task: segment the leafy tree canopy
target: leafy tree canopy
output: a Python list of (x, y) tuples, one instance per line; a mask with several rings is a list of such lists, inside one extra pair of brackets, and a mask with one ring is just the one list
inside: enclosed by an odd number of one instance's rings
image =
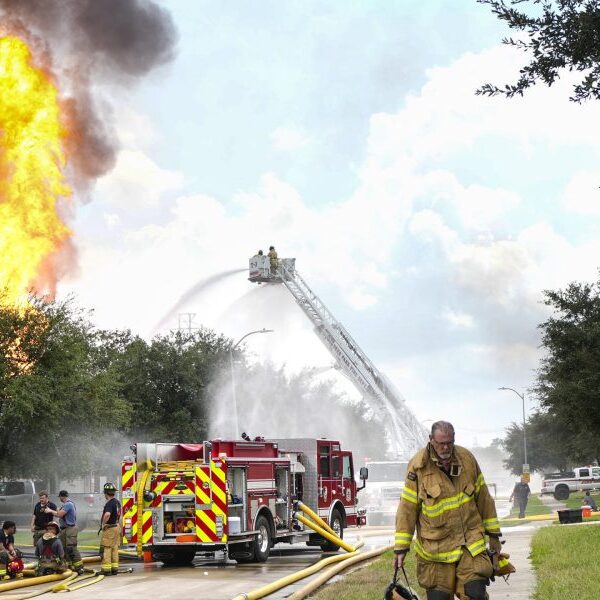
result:
[(571, 100), (576, 102), (600, 98), (600, 2), (596, 0), (476, 0), (482, 4), (489, 5), (493, 13), (511, 29), (525, 34), (516, 38), (503, 38), (503, 43), (523, 50), (532, 60), (519, 69), (520, 75), (516, 83), (499, 86), (488, 82), (475, 93), (492, 96), (500, 94), (510, 98), (516, 95), (523, 95), (526, 90), (539, 82), (551, 86), (564, 70), (580, 72), (583, 78), (574, 86)]

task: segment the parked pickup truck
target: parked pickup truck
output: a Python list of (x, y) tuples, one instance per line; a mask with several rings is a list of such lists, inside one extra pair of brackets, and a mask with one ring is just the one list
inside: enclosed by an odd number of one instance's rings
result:
[(587, 490), (600, 489), (600, 467), (592, 466), (576, 468), (572, 471), (561, 473), (555, 473), (545, 474), (542, 485), (541, 494), (552, 494), (556, 500), (566, 500), (569, 496), (571, 492)]
[[(15, 521), (18, 526), (29, 528), (35, 504), (39, 501), (38, 493), (42, 490), (47, 489), (43, 482), (30, 480), (11, 480), (7, 481), (0, 481), (0, 521), (9, 520)], [(79, 529), (83, 529), (88, 525), (93, 526), (99, 522), (101, 510), (104, 504), (104, 495), (97, 493), (69, 493), (76, 506)], [(50, 494), (50, 500), (60, 507), (60, 502), (56, 494)], [(64, 486), (68, 490), (68, 485)]]

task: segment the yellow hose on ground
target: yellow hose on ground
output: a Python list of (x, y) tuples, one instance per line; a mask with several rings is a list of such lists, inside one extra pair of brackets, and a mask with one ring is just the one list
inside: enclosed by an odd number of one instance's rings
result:
[(139, 483), (138, 481), (137, 496), (137, 538), (136, 549), (138, 558), (141, 558), (143, 553), (142, 526), (144, 499), (143, 497), (146, 484), (151, 472), (149, 463), (147, 464), (145, 469), (141, 476)]
[[(119, 549), (119, 554), (130, 557), (136, 557), (137, 559), (137, 553), (132, 551), (124, 550)], [(85, 546), (79, 545), (78, 547), (79, 549), (88, 550), (99, 550), (101, 546), (83, 545)]]
[(71, 570), (66, 570), (64, 573), (60, 574), (47, 575), (43, 576), (25, 579), (21, 579), (0, 584), (0, 593), (16, 589), (57, 581), (68, 578), (68, 577), (74, 574)]
[(309, 583), (289, 596), (287, 600), (303, 600), (310, 594), (326, 583), (330, 579), (337, 574), (355, 564), (373, 558), (382, 554), (388, 550), (393, 549), (394, 545), (390, 545), (384, 547), (378, 548), (368, 552), (358, 554), (328, 569)]
[(344, 541), (335, 534), (333, 535), (324, 529), (320, 526), (300, 514), (296, 513), (295, 516), (298, 520), (310, 528), (323, 537), (329, 540), (337, 545), (341, 547), (348, 552), (354, 552), (355, 548), (351, 546)]
[(309, 517), (313, 519), (316, 523), (333, 535), (337, 536), (336, 532), (317, 514), (309, 507), (300, 501), (298, 501), (297, 505), (299, 509), (303, 512)]
[(280, 579), (272, 583), (247, 593), (236, 595), (233, 600), (257, 600), (275, 592), (278, 590), (317, 572), (330, 564), (341, 561), (346, 560), (350, 557), (355, 556), (356, 552), (346, 554), (340, 554), (323, 559), (315, 564)]
[[(28, 600), (35, 597), (42, 595), (46, 593), (50, 593), (57, 584), (53, 584), (46, 588), (23, 595), (15, 596), (2, 596), (2, 600)], [(72, 573), (72, 574), (62, 581), (63, 584), (78, 577), (76, 573)]]
[(96, 571), (92, 570), (90, 573), (69, 582), (64, 582), (54, 586), (50, 589), (54, 593), (62, 592), (64, 591), (69, 592), (97, 583), (103, 579), (104, 579), (104, 575)]

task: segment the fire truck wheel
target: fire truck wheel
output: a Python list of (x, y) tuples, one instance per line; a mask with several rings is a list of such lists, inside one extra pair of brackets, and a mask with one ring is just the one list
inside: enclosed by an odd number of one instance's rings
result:
[(564, 485), (559, 485), (555, 488), (554, 497), (557, 500), (565, 500), (569, 498), (570, 492), (568, 486), (563, 484)]
[(271, 535), (271, 529), (269, 521), (264, 515), (260, 515), (257, 519), (255, 528), (259, 533), (254, 539), (252, 543), (254, 554), (254, 562), (265, 562), (268, 558), (271, 546), (272, 546)]
[[(343, 520), (341, 515), (338, 509), (335, 509), (332, 514), (330, 526), (333, 529), (337, 536), (343, 539)], [(333, 552), (338, 550), (339, 546), (328, 540), (320, 546), (323, 552)]]
[(194, 548), (190, 549), (184, 549), (178, 548), (164, 551), (153, 551), (152, 555), (154, 560), (162, 562), (167, 566), (183, 566), (191, 564), (193, 561), (196, 553)]

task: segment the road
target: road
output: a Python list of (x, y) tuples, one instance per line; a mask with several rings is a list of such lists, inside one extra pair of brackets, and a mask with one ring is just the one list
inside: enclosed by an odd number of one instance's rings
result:
[[(215, 561), (204, 561), (199, 558), (190, 567), (165, 567), (160, 563), (143, 564), (139, 563), (127, 563), (134, 568), (134, 573), (108, 577), (99, 583), (69, 593), (69, 598), (75, 600), (87, 598), (107, 598), (111, 600), (123, 600), (155, 598), (162, 600), (184, 600), (188, 599), (215, 600), (230, 600), (238, 594), (253, 590), (315, 563), (323, 557), (321, 551), (302, 544), (277, 546), (272, 549), (270, 559), (264, 564), (224, 565)], [(393, 537), (392, 529), (366, 527), (359, 530), (346, 531), (344, 538), (350, 543), (356, 542), (357, 535), (364, 534), (365, 548), (370, 549), (392, 543)], [(290, 586), (278, 593), (268, 596), (273, 599), (284, 598), (309, 580), (307, 579), (294, 586)], [(32, 591), (38, 588), (26, 588)]]

